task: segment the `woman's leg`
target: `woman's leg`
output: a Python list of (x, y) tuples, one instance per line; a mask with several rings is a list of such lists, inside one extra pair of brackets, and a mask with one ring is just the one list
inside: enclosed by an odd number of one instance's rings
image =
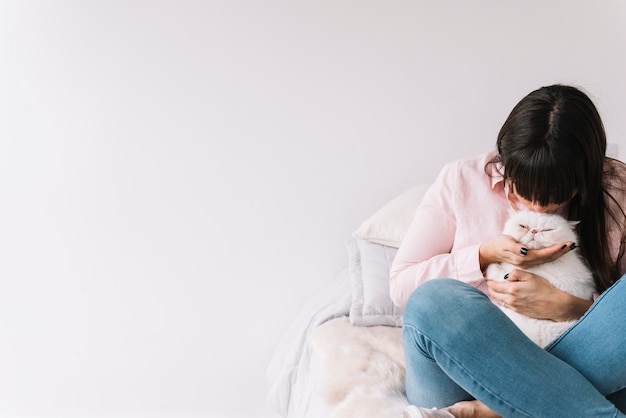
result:
[(446, 407), (461, 400), (468, 399), (470, 394), (504, 417), (555, 417), (559, 416), (612, 417), (624, 417), (586, 378), (573, 367), (534, 344), (480, 291), (464, 283), (450, 279), (436, 279), (423, 284), (414, 292), (405, 309), (404, 320), (404, 340), (407, 370), (407, 396), (410, 403), (420, 407)]
[(626, 411), (626, 343), (626, 280), (620, 280), (603, 294), (581, 319), (570, 329), (546, 347), (546, 350), (576, 369), (601, 393), (609, 398), (622, 412)]

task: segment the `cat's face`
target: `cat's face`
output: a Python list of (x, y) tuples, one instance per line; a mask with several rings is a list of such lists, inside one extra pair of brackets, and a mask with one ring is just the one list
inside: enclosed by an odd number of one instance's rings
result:
[(530, 249), (538, 249), (547, 247), (556, 244), (568, 242), (576, 242), (575, 226), (577, 222), (568, 221), (564, 218), (558, 215), (528, 211), (519, 211), (512, 216), (506, 223), (503, 233), (510, 236)]

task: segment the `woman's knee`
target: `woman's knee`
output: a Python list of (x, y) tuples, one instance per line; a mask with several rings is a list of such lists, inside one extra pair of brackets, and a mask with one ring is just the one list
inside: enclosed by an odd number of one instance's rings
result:
[(424, 331), (433, 326), (441, 329), (443, 323), (447, 328), (465, 323), (471, 315), (476, 313), (477, 305), (474, 300), (477, 298), (491, 303), (483, 292), (468, 284), (454, 279), (434, 279), (424, 283), (415, 290), (408, 301), (404, 311), (404, 324)]

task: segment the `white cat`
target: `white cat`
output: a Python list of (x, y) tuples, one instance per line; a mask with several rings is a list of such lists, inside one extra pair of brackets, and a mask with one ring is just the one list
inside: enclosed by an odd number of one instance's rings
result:
[[(507, 221), (502, 233), (510, 236), (530, 250), (545, 248), (560, 243), (577, 242), (577, 235), (574, 228), (577, 222), (573, 222), (555, 214), (546, 214), (524, 210), (516, 213)], [(581, 298), (590, 299), (596, 291), (592, 273), (577, 251), (569, 251), (555, 260), (525, 269), (527, 271), (547, 279), (551, 284), (561, 290)], [(521, 315), (505, 307), (500, 307), (525, 334), (539, 346), (544, 347), (577, 321), (556, 322), (549, 320), (540, 320)], [(504, 276), (517, 267), (507, 263), (495, 263), (488, 266), (486, 273), (486, 277), (494, 280), (505, 281)]]

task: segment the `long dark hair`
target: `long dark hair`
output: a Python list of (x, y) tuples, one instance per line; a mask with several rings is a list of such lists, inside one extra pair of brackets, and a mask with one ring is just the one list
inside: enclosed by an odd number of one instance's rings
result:
[[(559, 204), (570, 200), (568, 219), (580, 221), (577, 227), (579, 238), (578, 248), (594, 274), (598, 291), (605, 291), (616, 279), (617, 271), (615, 263), (611, 259), (607, 228), (607, 211), (611, 197), (605, 180), (612, 174), (604, 172), (614, 165), (605, 164), (606, 136), (603, 124), (595, 105), (587, 95), (575, 87), (563, 85), (552, 85), (535, 90), (522, 99), (513, 109), (499, 132), (497, 140), (497, 155), (488, 164), (501, 163), (503, 170), (502, 174), (506, 182), (515, 186), (515, 192), (525, 199), (538, 203), (544, 206), (553, 203)], [(613, 217), (618, 215), (609, 213)]]

